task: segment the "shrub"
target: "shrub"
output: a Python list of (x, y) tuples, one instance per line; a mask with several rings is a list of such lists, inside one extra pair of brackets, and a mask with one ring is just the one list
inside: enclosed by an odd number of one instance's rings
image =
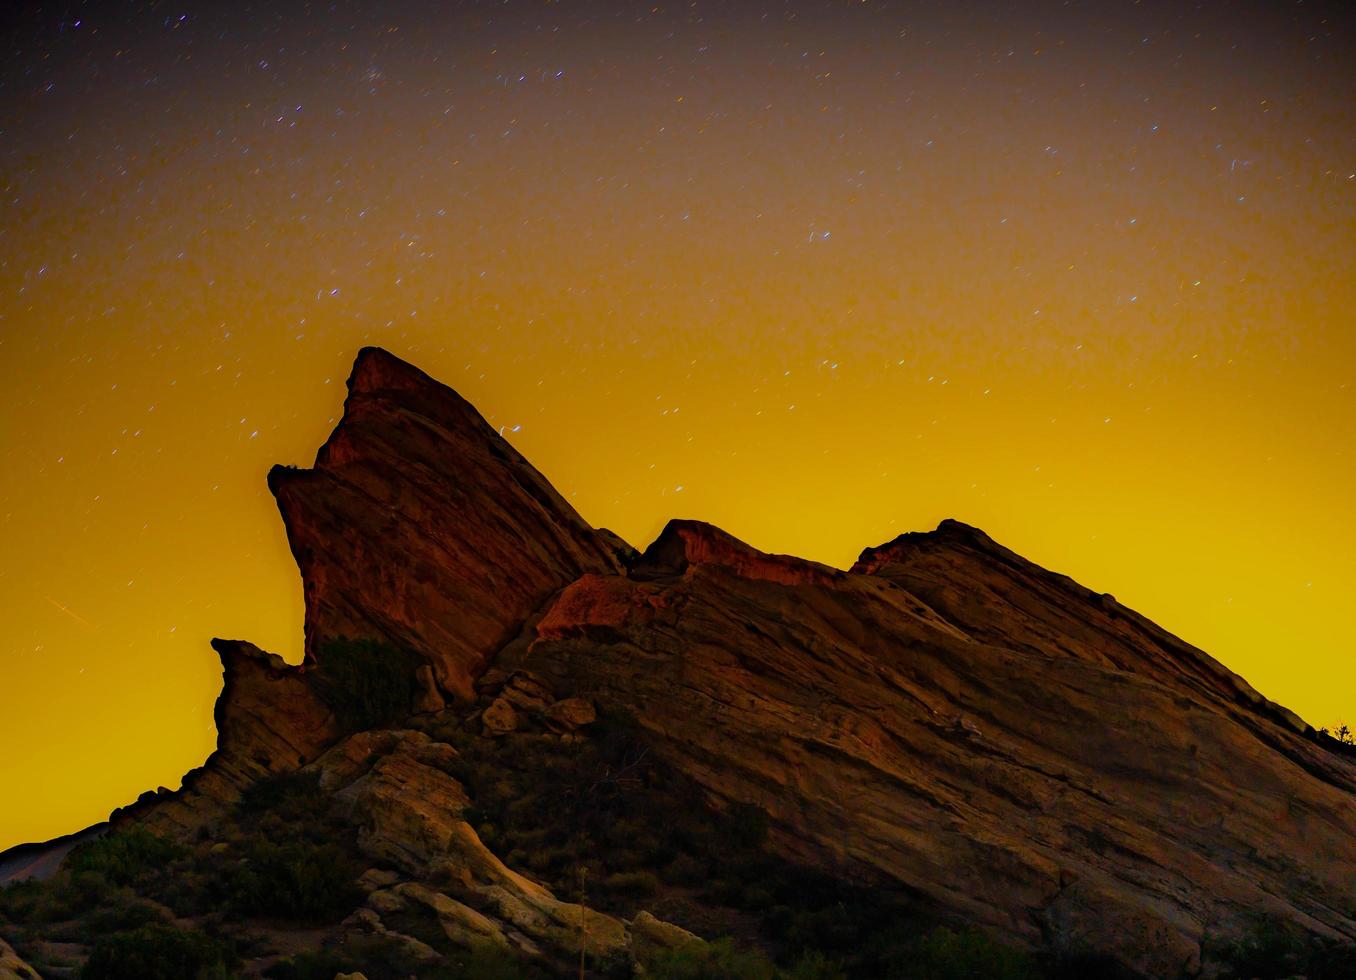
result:
[(999, 944), (982, 932), (971, 929), (956, 931), (942, 927), (933, 930), (917, 940), (905, 962), (898, 964), (894, 975), (915, 980), (971, 980), (976, 977), (985, 980), (1038, 980), (1039, 975), (1033, 960), (1021, 951)]
[(0, 890), (0, 915), (13, 921), (31, 924), (52, 923), (75, 918), (97, 907), (109, 898), (114, 889), (103, 875), (92, 872), (73, 873), (64, 870), (50, 880), (42, 881), (30, 879), (12, 883)]
[(644, 898), (654, 895), (659, 889), (659, 879), (652, 873), (645, 871), (623, 872), (610, 875), (603, 882), (605, 889), (615, 895), (637, 898)]
[(129, 884), (146, 873), (157, 870), (187, 852), (182, 845), (156, 835), (142, 827), (135, 825), (124, 830), (83, 843), (70, 852), (63, 865), (74, 874), (89, 872), (101, 874), (105, 879), (116, 884)]
[(1252, 925), (1242, 937), (1226, 949), (1223, 957), (1226, 967), (1226, 976), (1264, 980), (1289, 977), (1304, 972), (1310, 950), (1303, 937), (1274, 920), (1259, 920)]
[(302, 842), (275, 844), (264, 841), (253, 843), (246, 859), (229, 872), (228, 888), (234, 904), (243, 914), (273, 916), (304, 923), (321, 923), (342, 918), (362, 900), (362, 893), (356, 884), (357, 867), (345, 850), (331, 845), (314, 845)]
[(317, 812), (329, 806), (329, 797), (319, 788), (319, 772), (294, 771), (265, 777), (244, 789), (238, 804), (240, 815), (248, 818), (272, 813), (285, 820), (296, 820), (312, 819)]
[(83, 980), (228, 980), (238, 961), (231, 947), (200, 932), (183, 930), (162, 924), (151, 924), (101, 940), (96, 944), (80, 975)]
[(785, 980), (847, 980), (848, 975), (837, 961), (828, 959), (821, 951), (810, 951), (802, 954), (789, 970), (784, 971)]
[(412, 957), (403, 944), (389, 937), (366, 936), (351, 939), (340, 949), (301, 953), (289, 959), (276, 962), (263, 973), (270, 980), (332, 980), (338, 973), (359, 972), (370, 980), (405, 980), (413, 975), (425, 980), (532, 980), (543, 975), (541, 970), (531, 964), (517, 960), (508, 950), (489, 943), (476, 943), (471, 948), (449, 953), (444, 963), (429, 964)]
[(655, 980), (774, 980), (777, 972), (771, 961), (760, 953), (738, 947), (728, 938), (709, 943), (696, 942), (658, 954), (647, 968), (647, 975)]
[(323, 644), (317, 657), (318, 665), (315, 675), (316, 691), (334, 713), (345, 731), (357, 732), (389, 724), (410, 714), (417, 691), (415, 672), (424, 661), (412, 651), (371, 640), (338, 639)]
[(264, 971), (264, 976), (270, 980), (333, 980), (340, 973), (351, 972), (357, 968), (350, 960), (330, 950), (312, 951), (300, 953), (288, 959), (277, 961)]
[(128, 904), (119, 903), (107, 908), (100, 909), (87, 916), (80, 924), (82, 931), (88, 934), (101, 935), (134, 930), (147, 925), (166, 923), (166, 914), (156, 907), (142, 902), (133, 902)]
[(1326, 941), (1305, 933), (1293, 925), (1277, 920), (1261, 919), (1254, 922), (1239, 939), (1222, 951), (1223, 976), (1232, 980), (1268, 980), (1302, 975), (1314, 980), (1347, 980), (1356, 975), (1356, 945)]
[(1349, 980), (1356, 975), (1356, 944), (1325, 946), (1317, 950), (1309, 961), (1307, 973), (1310, 980)]
[(472, 947), (469, 953), (460, 963), (457, 975), (465, 980), (519, 980), (525, 975), (523, 967), (507, 950), (490, 943), (478, 943)]

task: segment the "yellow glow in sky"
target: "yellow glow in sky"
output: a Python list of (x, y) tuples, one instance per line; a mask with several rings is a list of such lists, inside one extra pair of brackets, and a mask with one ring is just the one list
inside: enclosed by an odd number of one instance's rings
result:
[(1356, 583), (1353, 367), (1356, 363), (1356, 144), (1348, 61), (1321, 24), (1191, 24), (1155, 8), (1101, 20), (1010, 23), (980, 7), (911, 21), (866, 4), (816, 21), (784, 17), (752, 27), (733, 12), (590, 20), (553, 8), (519, 24), (378, 14), (329, 22), (151, 24), (42, 34), (7, 89), (0, 268), (0, 746), (0, 846), (76, 830), (206, 758), (220, 673), (209, 637), (245, 638), (294, 660), (301, 654), (300, 586), (263, 476), (273, 462), (307, 465), (339, 414), (349, 362), (361, 344), (381, 344), (459, 390), (590, 520), (643, 547), (670, 516), (709, 520), (758, 547), (847, 567), (862, 548), (955, 516), (1035, 561), (1116, 597), (1211, 654), (1316, 725), (1355, 719), (1356, 675), (1347, 620)]

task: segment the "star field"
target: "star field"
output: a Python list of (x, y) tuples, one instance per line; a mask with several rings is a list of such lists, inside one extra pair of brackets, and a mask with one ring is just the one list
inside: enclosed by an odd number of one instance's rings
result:
[(848, 566), (861, 548), (953, 515), (1033, 560), (1106, 591), (1207, 651), (1316, 725), (1355, 718), (1356, 677), (1344, 615), (1356, 586), (1352, 435), (1356, 417), (1356, 34), (1349, 9), (1325, 3), (572, 3), (212, 4), (44, 4), (5, 13), (0, 73), (0, 734), (2, 783), (26, 803), (0, 815), (0, 845), (73, 831), (202, 761), (213, 745), (212, 707), (221, 679), (210, 636), (246, 638), (295, 661), (302, 645), (300, 583), (263, 477), (273, 462), (307, 464), (337, 418), (356, 348), (379, 343), (458, 389), (593, 522), (643, 547), (670, 516), (708, 519), (758, 547)]

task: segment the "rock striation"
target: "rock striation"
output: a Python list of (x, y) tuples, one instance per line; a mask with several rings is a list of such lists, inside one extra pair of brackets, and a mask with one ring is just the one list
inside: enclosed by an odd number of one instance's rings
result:
[[(613, 712), (633, 716), (656, 753), (702, 786), (715, 806), (754, 804), (769, 815), (774, 845), (788, 858), (863, 881), (899, 884), (955, 915), (1030, 945), (1111, 953), (1140, 977), (1198, 974), (1208, 945), (1260, 912), (1321, 936), (1356, 941), (1356, 762), (1213, 659), (1106, 596), (1038, 567), (957, 521), (867, 550), (849, 571), (758, 551), (706, 523), (674, 520), (642, 554), (588, 523), (458, 395), (389, 353), (371, 347), (358, 354), (342, 419), (310, 469), (274, 468), (269, 477), (304, 581), (307, 660), (295, 668), (246, 644), (217, 641), (227, 681), (217, 708), (220, 748), (177, 794), (151, 794), (124, 817), (187, 830), (258, 777), (310, 765), (363, 823), (365, 848), (406, 876), (373, 891), (365, 922), (404, 902), (434, 908), (447, 930), (517, 946), (569, 948), (568, 926), (582, 915), (491, 855), (459, 815), (468, 800), (419, 732), (342, 733), (315, 689), (330, 639), (369, 638), (411, 650), (425, 664), (411, 711), (471, 711), (478, 689), (497, 692), (478, 720), (489, 736), (515, 731), (526, 717), (570, 734)], [(657, 941), (663, 926), (598, 917), (588, 928), (617, 948)], [(430, 884), (456, 881), (476, 909)]]
[(612, 541), (589, 526), (544, 478), (460, 396), (407, 363), (376, 347), (361, 350), (350, 377), (343, 416), (309, 470), (275, 466), (268, 478), (303, 578), (307, 660), (315, 660), (325, 641), (342, 637), (379, 639), (424, 655), (442, 692), (465, 705), (474, 699), (472, 684), (491, 656), (546, 598), (584, 573), (619, 571)]
[[(608, 708), (631, 711), (667, 760), (703, 784), (714, 799), (755, 804), (768, 813), (787, 856), (850, 874), (902, 883), (975, 921), (1030, 943), (1113, 953), (1143, 976), (1174, 976), (1200, 969), (1202, 943), (1255, 913), (1281, 917), (1323, 935), (1355, 938), (1356, 766), (1314, 743), (1290, 714), (1272, 705), (1218, 663), (1111, 602), (1016, 558), (973, 529), (950, 523), (935, 533), (869, 552), (851, 573), (828, 579), (808, 562), (798, 575), (786, 562), (748, 549), (733, 558), (729, 536), (711, 527), (687, 555), (715, 555), (712, 561), (639, 562), (645, 577), (588, 576), (565, 589), (520, 655), (524, 664)], [(689, 541), (704, 532), (687, 523), (681, 533)]]

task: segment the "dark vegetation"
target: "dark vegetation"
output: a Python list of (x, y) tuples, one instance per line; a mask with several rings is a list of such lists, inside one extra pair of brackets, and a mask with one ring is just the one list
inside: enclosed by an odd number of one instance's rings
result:
[(44, 967), (65, 971), (71, 965), (45, 955), (49, 943), (79, 943), (90, 953), (80, 976), (98, 978), (210, 978), (236, 976), (241, 952), (241, 923), (260, 920), (302, 927), (337, 923), (363, 900), (354, 880), (361, 871), (353, 828), (329, 814), (329, 798), (320, 792), (313, 777), (295, 774), (261, 783), (247, 793), (222, 837), (189, 845), (171, 842), (136, 825), (85, 843), (71, 852), (60, 873), (48, 882), (21, 881), (0, 890), (0, 924), (18, 951), (45, 975)]
[(570, 900), (580, 900), (581, 871), (588, 905), (628, 918), (643, 909), (705, 937), (728, 936), (726, 941), (674, 952), (657, 963), (649, 974), (661, 978), (790, 978), (814, 980), (848, 977), (984, 977), (988, 980), (1017, 980), (1041, 975), (1035, 959), (972, 930), (952, 931), (905, 891), (885, 883), (852, 882), (788, 863), (769, 850), (767, 816), (755, 806), (734, 806), (716, 813), (698, 786), (651, 755), (633, 721), (624, 717), (602, 718), (586, 740), (558, 740), (528, 733), (487, 740), (456, 727), (429, 726), (431, 735), (453, 742), (460, 752), (456, 776), (467, 788), (475, 807), (466, 815), (484, 841), (512, 867), (524, 869)]
[(1348, 725), (1343, 723), (1330, 730), (1329, 728), (1325, 727), (1319, 729), (1320, 734), (1327, 736), (1344, 745), (1349, 746), (1356, 745), (1356, 736)]
[(129, 931), (116, 933), (97, 941), (81, 973), (83, 980), (219, 980), (233, 977), (238, 960), (232, 945), (196, 931), (180, 929), (166, 924), (155, 923), (141, 926)]
[(1242, 938), (1224, 944), (1217, 954), (1224, 965), (1223, 980), (1282, 980), (1293, 977), (1303, 977), (1307, 980), (1351, 980), (1356, 977), (1356, 945), (1328, 943), (1302, 933), (1284, 923), (1259, 918)]
[(370, 980), (404, 980), (412, 976), (427, 980), (545, 980), (547, 975), (494, 946), (484, 945), (472, 949), (450, 950), (446, 962), (430, 966), (412, 958), (399, 943), (379, 937), (346, 943), (341, 949), (327, 949), (301, 954), (275, 964), (264, 975), (271, 980), (333, 980), (338, 973), (360, 972)]
[(340, 638), (323, 644), (317, 656), (319, 667), (315, 674), (316, 691), (334, 713), (345, 731), (356, 732), (389, 725), (409, 714), (417, 691), (415, 672), (424, 662), (418, 655), (406, 649), (374, 641)]
[[(768, 817), (754, 806), (714, 810), (698, 786), (654, 757), (631, 719), (603, 718), (581, 739), (526, 732), (499, 738), (482, 737), (449, 713), (410, 722), (459, 749), (453, 772), (475, 802), (468, 818), (490, 848), (509, 864), (548, 884), (559, 896), (628, 918), (642, 909), (715, 940), (664, 953), (646, 971), (652, 980), (889, 980), (1112, 980), (1126, 975), (1117, 964), (1090, 951), (1034, 955), (939, 918), (916, 897), (882, 882), (856, 882), (789, 864), (770, 849)], [(211, 980), (239, 975), (244, 962), (274, 949), (255, 927), (312, 932), (314, 949), (272, 962), (264, 974), (274, 980), (332, 980), (337, 973), (360, 971), (371, 980), (500, 980), (574, 975), (561, 963), (526, 964), (497, 948), (462, 949), (450, 943), (430, 911), (416, 906), (382, 916), (387, 927), (432, 947), (444, 957), (435, 966), (421, 960), (415, 949), (388, 936), (351, 934), (340, 944), (333, 928), (364, 900), (355, 878), (371, 863), (357, 849), (356, 828), (332, 810), (333, 800), (311, 775), (297, 773), (263, 780), (248, 791), (219, 835), (188, 843), (168, 841), (136, 825), (79, 846), (53, 881), (19, 883), (0, 890), (0, 930), (43, 975), (115, 980), (123, 978)], [(1226, 978), (1335, 980), (1356, 977), (1356, 948), (1329, 945), (1261, 921), (1244, 938), (1217, 942), (1208, 952)], [(355, 683), (375, 662), (392, 663), (389, 650), (358, 644), (337, 658), (343, 674), (375, 700), (342, 709), (349, 722), (406, 710), (413, 690), (400, 683)], [(590, 962), (588, 975), (596, 980), (619, 980), (632, 974), (627, 964)], [(84, 954), (74, 958), (64, 943), (78, 943)]]

